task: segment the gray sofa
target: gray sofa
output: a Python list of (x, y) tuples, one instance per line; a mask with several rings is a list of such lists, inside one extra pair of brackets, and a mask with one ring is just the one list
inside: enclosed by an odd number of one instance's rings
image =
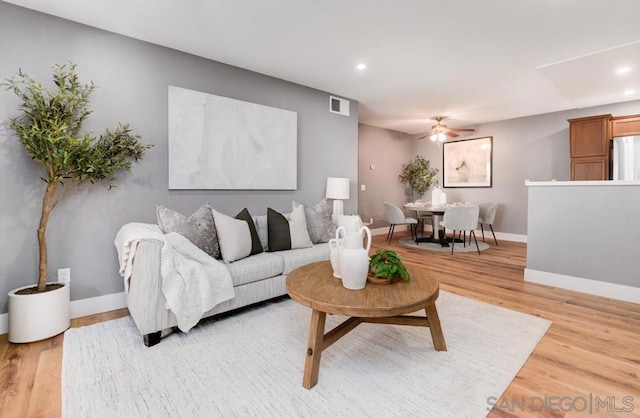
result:
[[(263, 252), (225, 265), (231, 276), (235, 292), (235, 297), (216, 306), (201, 317), (204, 318), (274, 298), (286, 294), (285, 280), (287, 275), (296, 268), (310, 263), (329, 259), (329, 248), (327, 243), (319, 243), (311, 247), (274, 252)], [(159, 240), (151, 239), (142, 239), (138, 246), (133, 263), (127, 302), (130, 313), (147, 346), (156, 345), (160, 340), (163, 330), (167, 330), (177, 325), (176, 317), (166, 307), (166, 300), (162, 291), (162, 280), (160, 272), (160, 256), (163, 243)], [(264, 235), (259, 221), (257, 224), (259, 235)]]

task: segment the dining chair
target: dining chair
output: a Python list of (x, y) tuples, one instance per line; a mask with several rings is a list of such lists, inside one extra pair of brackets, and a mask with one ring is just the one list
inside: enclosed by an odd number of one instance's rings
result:
[[(430, 213), (420, 213), (420, 211), (416, 211), (417, 219), (418, 222), (416, 232), (416, 237), (418, 228), (424, 237), (424, 230), (425, 222), (428, 222), (433, 229), (433, 215)], [(415, 202), (417, 204), (426, 204), (431, 202), (425, 199), (420, 199)], [(432, 232), (433, 235), (433, 230)]]
[(479, 205), (480, 210), (478, 222), (481, 228), (483, 240), (484, 242), (485, 240), (483, 225), (489, 225), (495, 242), (497, 247), (498, 244), (492, 225), (494, 223), (496, 214), (498, 207), (498, 203), (491, 202), (489, 203), (483, 203)]
[[(474, 231), (478, 224), (479, 216), (479, 206), (475, 205), (450, 206), (444, 213), (443, 221), (439, 224), (446, 229), (454, 230), (451, 241), (451, 252), (454, 252), (455, 239), (456, 231), (460, 231), (465, 233), (469, 230), (469, 240), (473, 236), (478, 253), (480, 255), (480, 251)], [(463, 245), (466, 246), (465, 240), (463, 238)]]
[(384, 202), (387, 220), (390, 224), (389, 229), (387, 236), (387, 240), (390, 245), (393, 233), (396, 225), (409, 225), (411, 233), (412, 239), (415, 239), (416, 229), (418, 221), (415, 218), (405, 217), (405, 215), (401, 208), (393, 204), (388, 202)]

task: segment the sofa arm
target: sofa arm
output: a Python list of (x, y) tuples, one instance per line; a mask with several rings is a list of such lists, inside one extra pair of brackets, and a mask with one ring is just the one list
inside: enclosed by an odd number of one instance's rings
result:
[(177, 325), (176, 317), (166, 308), (166, 301), (162, 289), (162, 279), (160, 271), (161, 250), (163, 245), (162, 241), (151, 239), (143, 239), (138, 245), (132, 267), (129, 291), (127, 295), (127, 303), (130, 314), (142, 336), (159, 332)]

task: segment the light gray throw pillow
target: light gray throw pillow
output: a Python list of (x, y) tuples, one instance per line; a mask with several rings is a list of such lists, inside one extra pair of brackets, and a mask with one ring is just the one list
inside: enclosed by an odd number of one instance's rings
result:
[(175, 232), (185, 237), (195, 245), (213, 258), (220, 259), (221, 255), (217, 234), (211, 207), (208, 202), (205, 204), (188, 217), (185, 216), (180, 213), (161, 205), (157, 205), (156, 209), (157, 215), (157, 222), (163, 233)]
[(330, 206), (326, 199), (323, 199), (313, 207), (310, 207), (294, 200), (292, 204), (294, 210), (300, 205), (304, 206), (304, 211), (306, 219), (307, 227), (311, 240), (314, 244), (326, 242), (335, 237), (336, 226), (332, 219), (332, 211)]

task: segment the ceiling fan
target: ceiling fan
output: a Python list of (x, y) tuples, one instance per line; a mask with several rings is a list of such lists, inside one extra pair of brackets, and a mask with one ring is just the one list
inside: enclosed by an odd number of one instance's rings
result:
[(419, 137), (418, 139), (430, 138), (432, 141), (437, 142), (435, 141), (444, 142), (448, 138), (455, 138), (459, 136), (458, 132), (474, 132), (476, 129), (468, 129), (448, 128), (447, 125), (440, 123), (447, 117), (441, 116), (436, 116), (431, 118), (437, 122), (437, 123), (431, 127), (431, 131)]

